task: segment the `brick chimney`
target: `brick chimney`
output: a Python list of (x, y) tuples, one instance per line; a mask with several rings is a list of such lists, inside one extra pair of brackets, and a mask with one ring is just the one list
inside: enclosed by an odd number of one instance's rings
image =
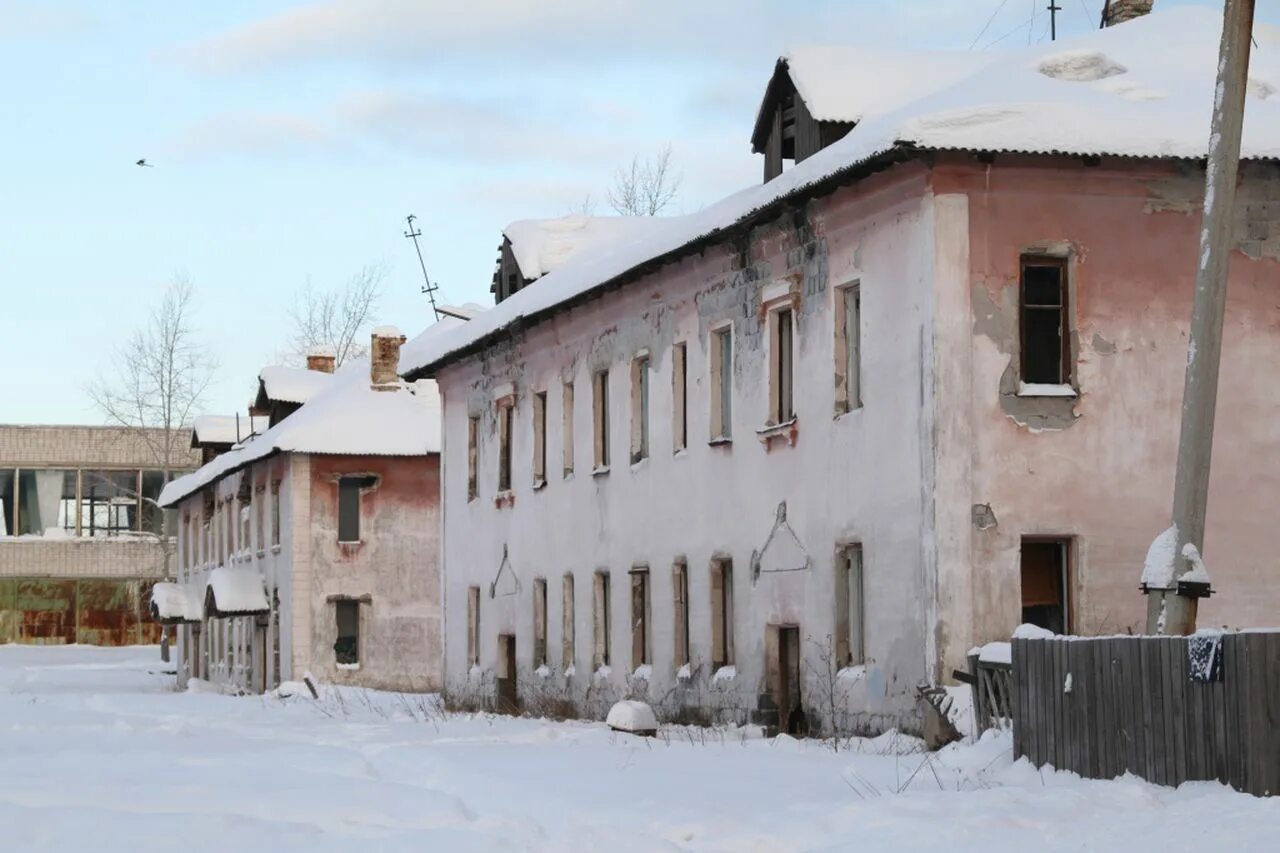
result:
[(336, 358), (336, 350), (330, 345), (318, 345), (309, 349), (306, 356), (306, 365), (308, 370), (332, 374), (335, 370)]
[(1108, 27), (1123, 23), (1129, 20), (1143, 16), (1151, 12), (1155, 0), (1109, 0), (1104, 7), (1104, 25)]
[(372, 386), (378, 390), (395, 390), (399, 388), (398, 366), (400, 349), (407, 339), (393, 326), (382, 326), (373, 330), (371, 337), (370, 358), (370, 375)]

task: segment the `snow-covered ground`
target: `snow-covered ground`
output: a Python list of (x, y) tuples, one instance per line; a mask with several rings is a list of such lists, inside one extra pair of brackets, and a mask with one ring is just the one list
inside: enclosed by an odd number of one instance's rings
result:
[(1171, 791), (1134, 780), (1089, 782), (1011, 762), (1009, 739), (1000, 735), (926, 756), (911, 739), (891, 735), (854, 744), (850, 753), (784, 738), (768, 742), (747, 731), (665, 730), (654, 740), (615, 734), (601, 724), (548, 722), (477, 716), (441, 716), (426, 700), (347, 690), (311, 697), (232, 697), (197, 691), (177, 693), (152, 648), (114, 649), (2, 646), (0, 650), (0, 820), (7, 850), (269, 850), (273, 851), (488, 850), (883, 850), (904, 851), (1253, 850), (1270, 848), (1280, 836), (1280, 800), (1255, 799), (1206, 782)]

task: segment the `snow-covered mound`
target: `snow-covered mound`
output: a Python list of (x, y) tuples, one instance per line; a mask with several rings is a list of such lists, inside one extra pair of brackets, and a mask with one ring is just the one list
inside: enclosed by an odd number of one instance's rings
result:
[(652, 734), (657, 731), (658, 723), (652, 708), (646, 703), (634, 700), (623, 700), (613, 705), (608, 713), (606, 722), (609, 727), (615, 730), (635, 734)]

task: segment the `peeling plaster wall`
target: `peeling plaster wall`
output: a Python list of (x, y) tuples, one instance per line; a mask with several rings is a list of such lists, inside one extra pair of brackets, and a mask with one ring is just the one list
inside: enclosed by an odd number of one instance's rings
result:
[[(1146, 614), (1137, 583), (1148, 543), (1168, 525), (1200, 222), (1201, 173), (1160, 164), (1107, 163), (1091, 168), (1066, 159), (1053, 165), (1003, 156), (991, 167), (970, 160), (942, 159), (933, 175), (934, 192), (968, 195), (970, 247), (969, 311), (939, 310), (939, 365), (971, 362), (971, 403), (952, 399), (938, 417), (971, 437), (938, 450), (939, 480), (971, 481), (969, 497), (939, 502), (937, 512), (964, 516), (971, 540), (971, 596), (943, 596), (944, 669), (961, 665), (967, 645), (1007, 637), (1020, 618), (1019, 546), (1023, 535), (1074, 536), (1072, 629), (1087, 634), (1142, 630)], [(1280, 506), (1280, 469), (1272, 462), (1280, 437), (1280, 388), (1269, 369), (1280, 362), (1280, 239), (1280, 179), (1274, 166), (1245, 167), (1237, 220), (1238, 251), (1232, 256), (1206, 549), (1216, 594), (1201, 606), (1201, 626), (1273, 625), (1280, 589), (1274, 582), (1273, 507)], [(1054, 247), (1068, 256), (1077, 399), (1010, 399), (1017, 380), (1017, 289), (1019, 253)], [(957, 539), (953, 561), (963, 560), (964, 544)], [(953, 303), (955, 294), (941, 292), (940, 305)]]
[[(746, 719), (764, 688), (764, 639), (768, 623), (798, 623), (808, 665), (819, 668), (817, 649), (834, 630), (834, 560), (839, 543), (862, 542), (865, 562), (867, 667), (839, 684), (843, 717), (870, 727), (913, 721), (913, 689), (930, 667), (932, 571), (921, 531), (931, 525), (924, 469), (931, 466), (923, 359), (931, 349), (932, 209), (923, 166), (899, 167), (788, 214), (736, 245), (722, 244), (550, 320), (441, 372), (446, 454), (444, 495), (447, 680), (456, 695), (491, 696), (499, 634), (515, 633), (521, 699), (568, 698), (587, 714), (603, 714), (612, 700), (635, 692), (667, 709), (693, 706), (727, 719)], [(780, 282), (797, 298), (794, 446), (782, 436), (765, 445), (756, 434), (767, 422), (769, 341), (760, 293)], [(835, 418), (833, 288), (856, 279), (862, 283), (864, 408)], [(733, 647), (737, 676), (729, 681), (710, 680), (710, 564), (714, 554), (733, 560)], [(728, 319), (734, 323), (732, 446), (710, 446), (710, 329)], [(780, 501), (787, 502), (787, 517), (810, 561), (807, 570), (763, 574), (752, 583), (751, 558), (769, 536)], [(650, 569), (650, 676), (646, 683), (630, 679), (630, 569), (641, 563)], [(650, 458), (629, 466), (631, 425), (630, 362), (641, 349), (651, 357)], [(675, 679), (672, 565), (680, 557), (688, 561), (690, 642), (695, 677), (688, 684)], [(612, 672), (591, 678), (593, 574), (601, 568), (610, 571)], [(495, 398), (514, 386), (516, 396), (512, 496), (495, 502), (498, 459)], [(609, 368), (611, 471), (592, 476), (592, 371)], [(688, 449), (673, 455), (672, 343), (688, 342)], [(532, 673), (533, 579), (547, 578), (549, 678)], [(547, 392), (547, 486), (533, 490), (532, 394)], [(575, 674), (566, 680), (561, 659), (562, 576), (575, 575)], [(575, 472), (562, 478), (562, 383), (574, 381)], [(467, 664), (467, 587), (481, 588), (480, 670), (471, 673)], [(479, 498), (467, 501), (467, 420), (480, 416)], [(810, 679), (805, 706), (822, 703)], [(498, 578), (505, 546), (510, 567)]]

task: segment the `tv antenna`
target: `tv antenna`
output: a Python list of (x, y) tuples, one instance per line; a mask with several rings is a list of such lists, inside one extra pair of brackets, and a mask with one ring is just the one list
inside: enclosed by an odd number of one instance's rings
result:
[(405, 238), (412, 239), (417, 253), (425, 283), (420, 292), (428, 296), (435, 318), (439, 321), (441, 314), (435, 296), (439, 286), (432, 283), (429, 278), (418, 239), (423, 233), (415, 227), (414, 223), (417, 217), (411, 213), (406, 219), (409, 229), (404, 233)]

